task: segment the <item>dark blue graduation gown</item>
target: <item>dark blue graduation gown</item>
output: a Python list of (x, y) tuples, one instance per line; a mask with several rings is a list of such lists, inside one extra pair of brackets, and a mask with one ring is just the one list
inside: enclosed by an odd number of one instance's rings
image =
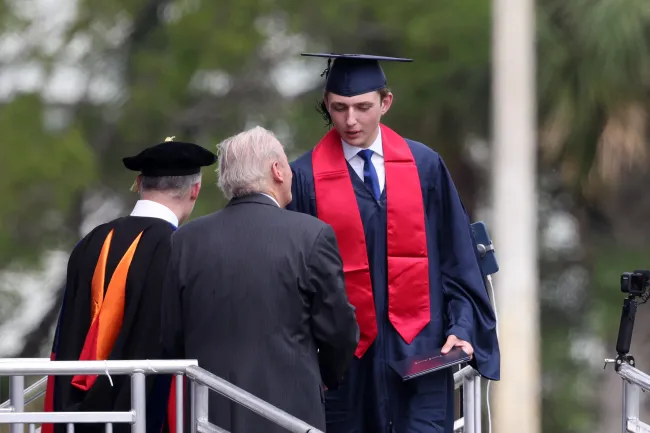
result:
[[(409, 346), (392, 326), (388, 319), (387, 274), (386, 187), (378, 203), (358, 175), (348, 166), (365, 233), (378, 325), (378, 337), (361, 359), (355, 358), (340, 389), (326, 391), (327, 433), (451, 433), (453, 429), (453, 371), (449, 369), (403, 382), (387, 362), (440, 348), (451, 334), (471, 343), (475, 351), (471, 364), (487, 379), (499, 380), (500, 360), (495, 318), (480, 269), (468, 217), (442, 158), (434, 151), (419, 142), (406, 140), (414, 157), (419, 175), (424, 203), (429, 261), (431, 320)], [(291, 163), (293, 173), (292, 200), (287, 209), (317, 216), (312, 164), (312, 150)]]

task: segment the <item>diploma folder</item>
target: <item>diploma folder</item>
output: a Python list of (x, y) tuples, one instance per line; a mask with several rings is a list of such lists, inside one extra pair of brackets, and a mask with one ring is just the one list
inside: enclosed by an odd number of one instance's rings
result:
[(458, 347), (454, 347), (445, 355), (441, 354), (439, 349), (435, 352), (429, 354), (411, 357), (397, 361), (390, 361), (389, 364), (404, 381), (430, 373), (448, 368), (453, 366), (470, 360), (470, 356)]

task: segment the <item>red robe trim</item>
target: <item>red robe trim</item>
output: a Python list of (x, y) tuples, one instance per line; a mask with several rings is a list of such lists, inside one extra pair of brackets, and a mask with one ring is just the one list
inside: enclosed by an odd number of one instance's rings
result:
[[(419, 177), (415, 161), (406, 140), (381, 123), (381, 130), (386, 176), (388, 275), (388, 316), (391, 323), (406, 342), (410, 344), (415, 337), (430, 321), (428, 258), (424, 208)], [(312, 155), (317, 211), (318, 218), (334, 227), (343, 262), (347, 294), (351, 304), (356, 307), (356, 315), (360, 330), (360, 340), (355, 355), (361, 358), (377, 336), (377, 324), (364, 231), (340, 137), (336, 130), (332, 128), (315, 147)]]
[[(168, 424), (170, 433), (176, 433), (176, 423), (177, 417), (181, 417), (181, 422), (183, 422), (185, 413), (185, 399), (186, 397), (184, 391), (186, 389), (187, 383), (186, 376), (182, 376), (182, 381), (183, 385), (181, 398), (183, 403), (181, 408), (181, 412), (179, 415), (176, 410), (176, 382), (178, 379), (175, 375), (171, 382), (170, 396), (168, 400), (167, 413), (168, 414), (167, 419)], [(163, 427), (160, 432), (164, 431), (164, 425)]]
[[(44, 412), (54, 412), (54, 380), (56, 376), (52, 375), (49, 375), (47, 381), (46, 388), (46, 392), (44, 402)], [(41, 426), (41, 433), (54, 433), (54, 424), (49, 424), (43, 423)], [(53, 351), (50, 357), (50, 361), (56, 361), (56, 355)]]

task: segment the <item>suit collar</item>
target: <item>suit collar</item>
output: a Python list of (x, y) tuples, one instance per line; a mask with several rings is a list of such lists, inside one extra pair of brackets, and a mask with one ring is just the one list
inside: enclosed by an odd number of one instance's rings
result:
[(268, 205), (280, 208), (278, 204), (272, 197), (262, 193), (255, 193), (249, 195), (238, 197), (233, 198), (228, 204), (228, 206), (241, 204), (246, 203), (254, 203)]
[(268, 198), (273, 201), (273, 203), (279, 207), (281, 207), (280, 206), (276, 199), (270, 195), (269, 195), (265, 193), (260, 193), (264, 196)]

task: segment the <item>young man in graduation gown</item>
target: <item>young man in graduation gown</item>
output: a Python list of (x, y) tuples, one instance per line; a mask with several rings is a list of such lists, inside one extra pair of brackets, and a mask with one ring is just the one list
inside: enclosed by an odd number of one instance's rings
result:
[[(140, 198), (129, 216), (118, 218), (95, 228), (76, 245), (69, 258), (65, 291), (52, 349), (51, 360), (106, 360), (159, 359), (163, 357), (160, 341), (160, 316), (162, 284), (170, 252), (170, 241), (173, 231), (191, 214), (201, 186), (201, 167), (212, 165), (216, 160), (216, 155), (195, 144), (174, 141), (173, 137), (160, 144), (146, 149), (136, 156), (124, 158), (123, 163), (127, 169), (139, 172), (136, 183)], [(73, 376), (49, 376), (45, 404), (45, 411), (127, 411), (131, 409), (130, 379), (128, 375), (110, 376), (77, 375)], [(172, 377), (153, 375), (146, 378), (147, 402), (147, 432), (160, 433), (166, 416)], [(75, 426), (75, 433), (103, 433), (106, 427), (101, 424), (79, 424)], [(66, 424), (43, 424), (43, 433), (65, 433)], [(130, 432), (130, 424), (113, 424), (113, 433)]]
[(471, 363), (486, 379), (499, 380), (500, 362), (494, 315), (479, 266), (469, 220), (449, 173), (440, 155), (423, 144), (403, 137), (379, 121), (390, 108), (392, 100), (379, 60), (411, 60), (359, 55), (316, 55), (329, 58), (322, 111), (333, 126), (313, 149), (292, 163), (293, 177), (292, 202), (287, 208), (316, 216), (334, 228), (343, 258), (347, 293), (355, 308), (361, 336), (350, 371), (339, 389), (326, 391), (327, 433), (451, 433), (453, 429), (453, 372), (449, 368), (404, 381), (392, 367), (392, 361), (448, 351), (455, 346), (472, 355)]

